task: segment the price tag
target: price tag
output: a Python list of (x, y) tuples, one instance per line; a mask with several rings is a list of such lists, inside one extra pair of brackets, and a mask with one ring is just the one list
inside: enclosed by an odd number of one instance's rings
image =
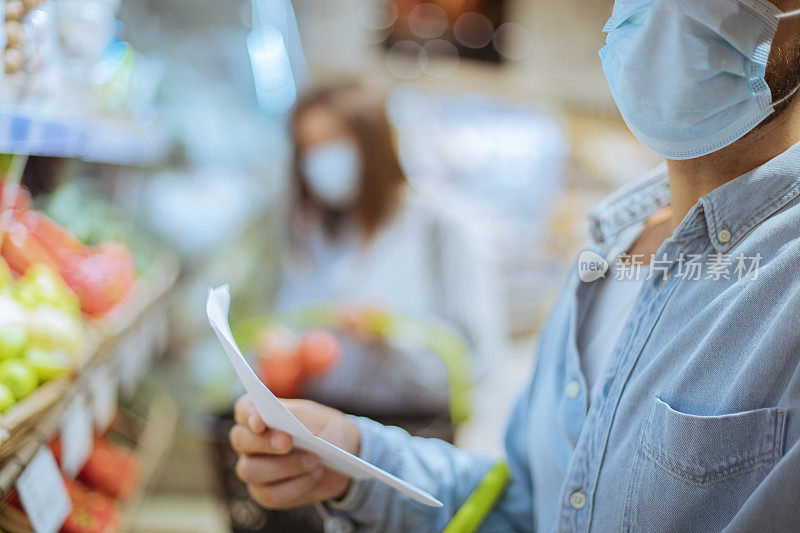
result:
[(65, 474), (73, 478), (79, 473), (90, 456), (93, 446), (93, 414), (83, 394), (78, 394), (65, 412), (61, 422), (61, 465)]
[(137, 373), (138, 359), (138, 351), (135, 338), (131, 334), (127, 334), (123, 339), (119, 346), (117, 355), (119, 363), (120, 386), (121, 392), (127, 398), (131, 397), (135, 389), (138, 382)]
[(156, 355), (163, 355), (169, 345), (170, 336), (169, 323), (169, 319), (166, 312), (162, 312), (156, 322), (154, 327), (155, 331), (154, 336), (154, 351)]
[(61, 527), (69, 513), (72, 505), (56, 462), (49, 448), (43, 445), (17, 480), (16, 487), (23, 507), (31, 523), (33, 530), (37, 533), (56, 533)]
[(99, 433), (103, 434), (107, 431), (116, 416), (118, 405), (118, 388), (119, 382), (116, 375), (112, 371), (111, 366), (105, 365), (89, 375), (91, 391), (92, 389), (93, 409), (95, 427)]
[(119, 349), (121, 381), (120, 385), (121, 391), (126, 397), (132, 396), (139, 383), (149, 369), (152, 357), (153, 340), (143, 321), (125, 337)]

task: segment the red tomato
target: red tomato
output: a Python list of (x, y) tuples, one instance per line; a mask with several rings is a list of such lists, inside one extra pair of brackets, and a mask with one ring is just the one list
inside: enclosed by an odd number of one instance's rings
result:
[(111, 499), (99, 493), (88, 489), (78, 481), (66, 479), (64, 481), (73, 504), (72, 509), (61, 529), (61, 533), (112, 533), (119, 530), (121, 519), (119, 512), (114, 505)]
[(118, 500), (127, 500), (133, 495), (138, 485), (140, 476), (140, 468), (137, 457), (127, 449), (112, 443), (104, 438), (96, 438), (92, 453), (79, 475), (79, 479), (100, 492)]
[(269, 355), (264, 357), (260, 357), (258, 367), (258, 373), (260, 378), (264, 383), (277, 397), (284, 398), (294, 398), (299, 396), (304, 380), (303, 365), (299, 358), (294, 353), (290, 355)]
[(37, 241), (60, 263), (66, 260), (77, 252), (81, 252), (84, 248), (83, 244), (73, 235), (68, 231), (46, 216), (36, 211), (28, 211), (20, 216), (20, 221)]
[(30, 265), (37, 263), (44, 263), (58, 271), (58, 264), (38, 241), (33, 237), (25, 226), (18, 222), (12, 222), (12, 223), (3, 239), (0, 253), (12, 270), (18, 272), (25, 272)]
[(31, 194), (26, 188), (15, 184), (6, 184), (0, 180), (0, 204), (4, 209), (6, 206), (6, 202), (11, 202), (9, 206), (11, 209), (23, 211), (29, 207), (31, 200)]
[(82, 311), (90, 315), (102, 315), (108, 311), (125, 296), (133, 286), (136, 278), (136, 271), (131, 252), (122, 244), (109, 242), (98, 245), (79, 254), (73, 254), (62, 267), (60, 271), (65, 281), (80, 298)]
[(334, 366), (338, 359), (340, 352), (340, 347), (338, 339), (331, 333), (325, 330), (311, 330), (304, 335), (299, 344), (297, 351), (304, 370), (307, 375), (316, 375), (324, 373), (328, 371)]

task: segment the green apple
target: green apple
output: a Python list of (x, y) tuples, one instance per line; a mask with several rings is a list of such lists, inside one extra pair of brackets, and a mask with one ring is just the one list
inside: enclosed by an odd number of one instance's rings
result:
[(0, 359), (16, 358), (21, 356), (28, 342), (28, 332), (26, 319), (27, 311), (12, 298), (0, 295)]
[(7, 293), (13, 290), (14, 284), (14, 279), (9, 267), (5, 261), (0, 257), (0, 293)]
[(71, 356), (67, 353), (63, 351), (48, 351), (35, 348), (31, 348), (26, 352), (23, 360), (34, 370), (40, 382), (44, 382), (57, 377), (68, 375), (71, 371)]
[(17, 300), (29, 307), (33, 307), (43, 304), (47, 304), (64, 310), (74, 315), (80, 313), (80, 303), (76, 295), (65, 283), (57, 271), (44, 264), (38, 263), (30, 266), (16, 284), (15, 293)]
[(4, 412), (13, 405), (16, 401), (12, 392), (6, 385), (0, 384), (0, 412)]
[(16, 400), (19, 400), (29, 395), (38, 385), (38, 380), (35, 371), (27, 364), (20, 360), (5, 360), (0, 363), (0, 382), (9, 388)]
[(28, 332), (26, 326), (14, 325), (0, 326), (0, 360), (20, 357), (23, 353), (28, 341)]
[(83, 324), (79, 318), (59, 308), (48, 305), (40, 305), (29, 312), (28, 317), (29, 345), (34, 348), (38, 348), (46, 350), (64, 350), (72, 354), (78, 354), (85, 344), (85, 331)]

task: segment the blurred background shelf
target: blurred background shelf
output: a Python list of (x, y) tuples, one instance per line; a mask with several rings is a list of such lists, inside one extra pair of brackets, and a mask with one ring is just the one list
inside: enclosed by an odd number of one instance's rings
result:
[(169, 143), (164, 133), (158, 126), (140, 127), (125, 119), (106, 117), (87, 117), (54, 113), (45, 113), (13, 107), (0, 109), (0, 153), (19, 154), (76, 158), (91, 162), (137, 166), (146, 166), (156, 164), (165, 158), (169, 150)]

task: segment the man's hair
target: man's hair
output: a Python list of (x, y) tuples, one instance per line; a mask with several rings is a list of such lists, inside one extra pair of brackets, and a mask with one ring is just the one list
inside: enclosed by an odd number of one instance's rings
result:
[[(773, 101), (779, 100), (791, 94), (800, 84), (800, 36), (797, 36), (788, 42), (772, 48), (765, 75), (765, 79), (771, 90)], [(765, 119), (758, 127), (762, 127), (775, 119), (783, 113), (797, 96), (797, 91), (786, 100), (775, 106), (775, 112)]]

